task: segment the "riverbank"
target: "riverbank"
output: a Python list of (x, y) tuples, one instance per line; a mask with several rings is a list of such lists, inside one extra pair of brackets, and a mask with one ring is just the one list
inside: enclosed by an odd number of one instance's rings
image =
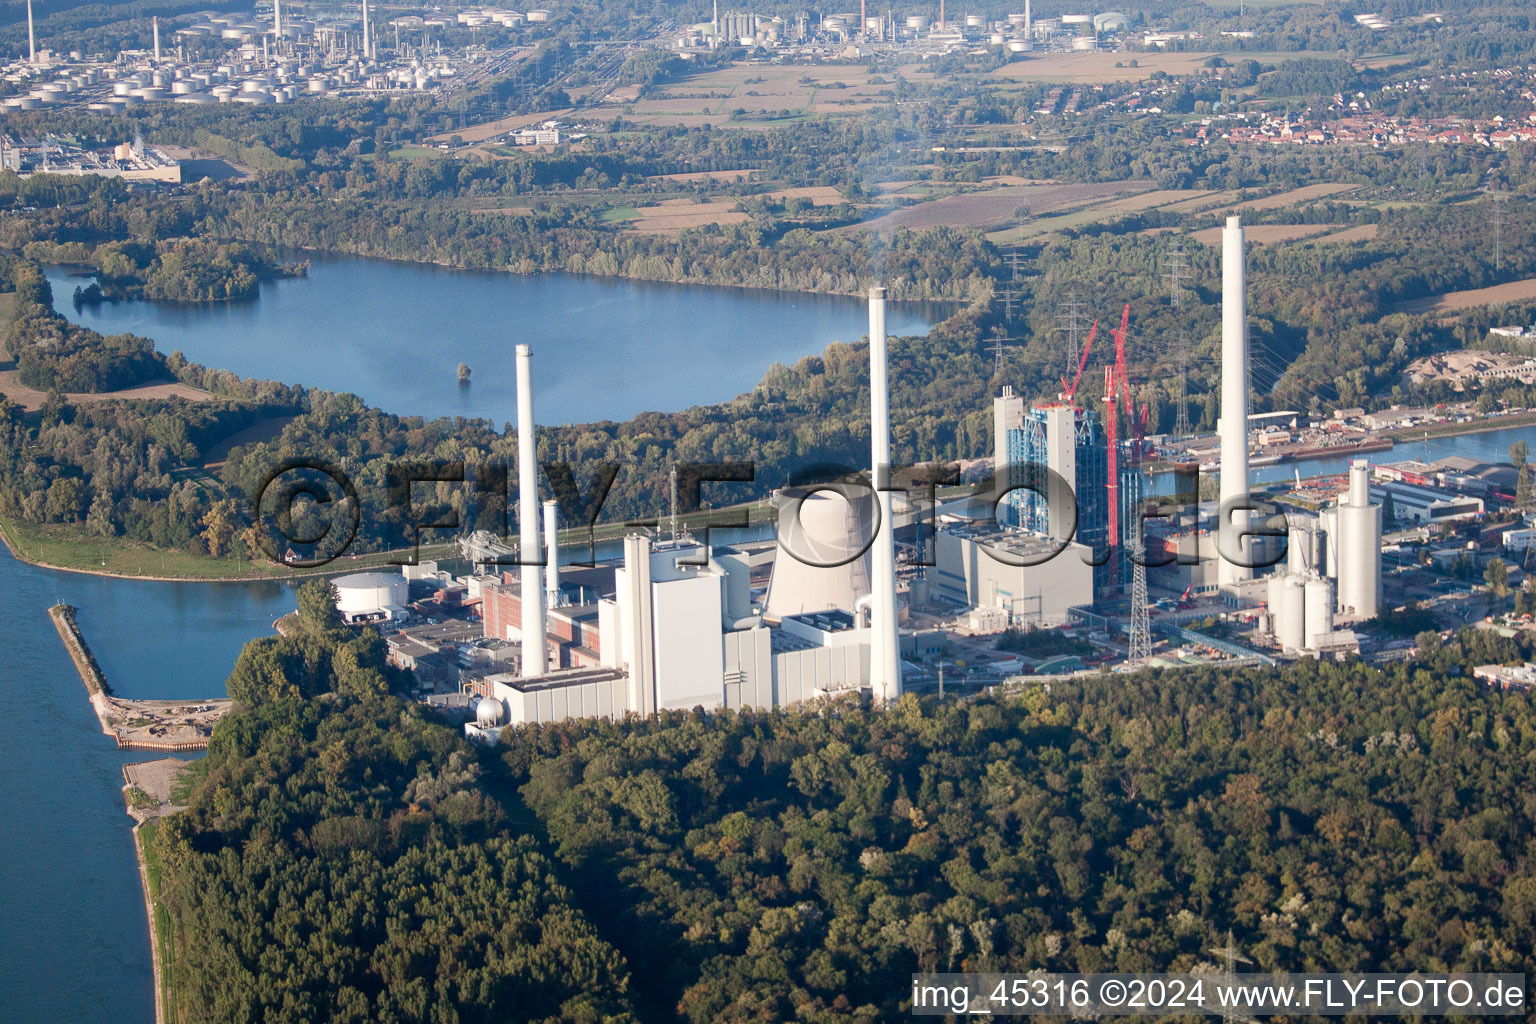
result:
[(1536, 410), (1527, 410), (1505, 416), (1488, 418), (1467, 423), (1449, 423), (1437, 424), (1427, 427), (1384, 431), (1382, 436), (1396, 443), (1409, 443), (1423, 440), (1488, 432), (1525, 426), (1536, 426)]
[(161, 864), (152, 844), (160, 824), (158, 820), (150, 820), (135, 825), (132, 830), (137, 865), (143, 897), (150, 944), (155, 1024), (169, 1024), (176, 1019), (167, 983), (167, 973), (173, 954), (170, 916), (160, 905)]
[[(210, 583), (240, 583), (295, 580), (380, 568), (398, 568), (390, 559), (411, 553), (406, 549), (343, 557), (325, 566), (307, 569), (292, 569), (272, 562), (232, 561), (181, 551), (165, 551), (116, 539), (89, 536), (83, 529), (58, 526), (39, 526), (0, 519), (0, 540), (16, 560), (40, 568), (95, 576), (153, 582)], [(457, 549), (452, 542), (420, 547), (420, 557), (427, 559), (455, 557)]]

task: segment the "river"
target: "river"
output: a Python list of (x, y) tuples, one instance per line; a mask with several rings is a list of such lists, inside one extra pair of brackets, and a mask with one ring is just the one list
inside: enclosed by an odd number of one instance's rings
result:
[(0, 850), (0, 1019), (37, 1024), (148, 1024), (154, 1020), (148, 933), (130, 831), (120, 791), (122, 764), (156, 757), (150, 752), (120, 751), (100, 730), (87, 694), (45, 610), (60, 599), (80, 608), (79, 623), (115, 691), (125, 697), (219, 696), (243, 641), (270, 631), (271, 621), (295, 605), (290, 586), (278, 583), (198, 585), (121, 580), (50, 571), (17, 562), (0, 544), (0, 587), (11, 609), (0, 645), (0, 820), (7, 824)]
[[(73, 307), (72, 292), (86, 280), (58, 267), (47, 270), (59, 312), (105, 334), (132, 333), (153, 339), (164, 354), (179, 350), (192, 361), (251, 377), (354, 393), (371, 405), (402, 415), (484, 417), (497, 424), (515, 420), (514, 345), (525, 342), (533, 346), (537, 421), (548, 424), (628, 419), (643, 411), (671, 411), (728, 400), (755, 387), (773, 362), (790, 364), (836, 340), (854, 341), (868, 332), (865, 302), (852, 297), (701, 287), (555, 274), (524, 277), (342, 256), (301, 254), (312, 262), (308, 276), (265, 283), (258, 298), (247, 302), (194, 304), (125, 302)], [(945, 305), (892, 303), (887, 324), (892, 335), (922, 334), (947, 314)], [(461, 387), (455, 374), (460, 361), (471, 369), (471, 383)]]

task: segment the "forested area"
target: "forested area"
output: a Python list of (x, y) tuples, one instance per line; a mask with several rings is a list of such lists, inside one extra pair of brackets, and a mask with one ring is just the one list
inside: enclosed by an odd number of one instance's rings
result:
[(220, 723), (190, 811), (168, 820), (159, 837), (187, 1020), (446, 1020), (635, 1018), (643, 1021), (880, 1020), (896, 1018), (914, 970), (1174, 971), (1194, 969), (1231, 935), (1257, 971), (1531, 971), (1536, 935), (1536, 804), (1526, 777), (1536, 750), (1536, 710), (1528, 693), (1486, 691), (1469, 678), (1470, 665), (1529, 657), (1531, 650), (1486, 631), (1466, 630), (1416, 661), (1382, 670), (1306, 660), (1282, 669), (1206, 669), (1083, 678), (946, 704), (908, 694), (888, 710), (849, 704), (774, 713), (694, 713), (508, 729), (498, 750), (475, 754), (452, 731), (388, 696), (329, 694), (265, 696)]
[(16, 306), (5, 339), (5, 348), (16, 364), (20, 382), (38, 390), (64, 392), (98, 392), (130, 387), (165, 376), (164, 361), (148, 339), (126, 334), (106, 336), (68, 322), (54, 310), (51, 288), (36, 264), (18, 263), (11, 274)]

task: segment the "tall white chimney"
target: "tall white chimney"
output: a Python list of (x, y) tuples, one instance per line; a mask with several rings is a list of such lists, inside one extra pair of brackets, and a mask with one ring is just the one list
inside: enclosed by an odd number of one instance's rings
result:
[(367, 60), (372, 58), (371, 37), (369, 23), (368, 4), (367, 0), (362, 0), (362, 44), (363, 58)]
[(32, 4), (31, 0), (27, 0), (27, 17), (29, 48), (29, 63), (36, 64), (36, 51)]
[(885, 287), (871, 286), (869, 293), (869, 322), (872, 452), (872, 478), (879, 510), (879, 533), (874, 537), (871, 558), (871, 685), (875, 700), (894, 701), (901, 694), (901, 675), (896, 616), (894, 530), (891, 489), (887, 364), (887, 341), (885, 317)]
[(158, 26), (158, 17), (152, 18), (153, 44), (154, 59), (158, 62), (161, 58), (161, 51), (160, 38)]
[(282, 27), (281, 10), (281, 0), (274, 0), (274, 33), (279, 44), (279, 52), (281, 52)]
[(1032, 14), (1030, 0), (1025, 0), (1025, 8), (1024, 12), (1025, 18), (1025, 23), (1024, 27), (1026, 40), (1033, 40), (1032, 27)]
[(538, 489), (531, 376), (531, 348), (524, 343), (516, 346), (516, 364), (519, 470), (519, 503), (521, 616), (523, 676), (529, 678), (543, 676), (546, 667), (545, 644), (545, 615), (538, 562), (540, 554)]
[[(1246, 498), (1249, 493), (1248, 441), (1248, 367), (1244, 251), (1244, 233), (1239, 216), (1229, 216), (1223, 232), (1222, 283), (1222, 370), (1220, 424), (1220, 494), (1223, 504), (1234, 498)], [(1223, 518), (1220, 525), (1234, 540), (1219, 546), (1233, 552), (1242, 551), (1246, 561), (1251, 561), (1252, 541), (1246, 538), (1239, 546), (1234, 539), (1248, 526), (1250, 515), (1247, 511), (1233, 512), (1230, 524)], [(1218, 583), (1224, 587), (1253, 578), (1253, 570), (1238, 564), (1218, 553)]]
[(543, 527), (546, 550), (546, 564), (544, 573), (546, 608), (554, 608), (559, 604), (558, 535), (558, 502), (554, 500), (546, 500), (543, 504)]

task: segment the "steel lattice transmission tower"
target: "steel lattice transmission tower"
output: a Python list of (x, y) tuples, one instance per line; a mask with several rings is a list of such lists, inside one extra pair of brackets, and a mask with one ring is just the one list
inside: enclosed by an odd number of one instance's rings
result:
[(1128, 658), (1131, 663), (1143, 663), (1151, 657), (1152, 650), (1145, 561), (1146, 557), (1143, 516), (1138, 515), (1136, 519), (1132, 551), (1133, 577), (1130, 601), (1131, 609)]
[(1064, 373), (1068, 376), (1075, 376), (1078, 370), (1083, 331), (1089, 320), (1087, 313), (1079, 295), (1077, 285), (1073, 284), (1069, 287), (1063, 300), (1058, 304), (1057, 319), (1057, 330), (1065, 334), (1067, 339), (1066, 368)]
[(1010, 270), (1010, 275), (1006, 286), (1001, 293), (1005, 321), (1012, 322), (1017, 314), (1021, 305), (1021, 293), (1019, 286), (1024, 259), (1023, 254), (1016, 248), (1008, 251), (1004, 257), (1005, 264)]

